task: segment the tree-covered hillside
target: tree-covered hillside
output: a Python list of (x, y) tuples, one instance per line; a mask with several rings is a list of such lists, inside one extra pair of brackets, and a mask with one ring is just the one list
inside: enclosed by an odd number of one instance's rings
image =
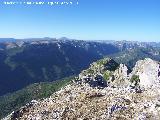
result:
[(123, 63), (127, 65), (128, 67), (132, 68), (138, 60), (141, 60), (145, 58), (150, 58), (154, 60), (160, 61), (160, 52), (159, 48), (154, 49), (152, 48), (137, 48), (133, 49), (127, 50), (114, 54), (109, 56), (112, 58), (117, 62), (119, 63)]
[(40, 42), (38, 41), (35, 41), (31, 42), (27, 42), (22, 45), (22, 43), (2, 43), (0, 46), (1, 46), (0, 53), (0, 95), (1, 95), (21, 89), (26, 86), (33, 83), (44, 82), (50, 81), (49, 82), (64, 78), (69, 76), (78, 74), (81, 70), (87, 68), (90, 63), (101, 58), (105, 55), (107, 55), (119, 52), (118, 48), (110, 44), (105, 44), (93, 42), (77, 41), (54, 41), (50, 43), (51, 42), (45, 41)]
[(10, 94), (5, 95), (0, 97), (0, 119), (13, 111), (18, 109), (22, 106), (23, 106), (28, 103), (32, 100), (36, 100), (41, 99), (47, 97), (48, 97), (55, 92), (64, 86), (72, 81), (73, 77), (67, 77), (69, 78), (64, 78), (64, 79), (52, 82), (48, 82), (36, 83), (28, 86), (24, 88), (23, 89)]

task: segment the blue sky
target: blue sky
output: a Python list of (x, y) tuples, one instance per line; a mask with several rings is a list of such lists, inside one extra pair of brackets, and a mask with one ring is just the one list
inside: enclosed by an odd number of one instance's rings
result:
[[(73, 1), (77, 1), (80, 3), (77, 5), (56, 5), (52, 6), (46, 5), (30, 5), (32, 6), (26, 5), (6, 5), (0, 4), (0, 37), (3, 38), (11, 37), (18, 38), (51, 37), (55, 37), (58, 38), (64, 36), (70, 38), (91, 40), (121, 40), (156, 41), (160, 41), (160, 0), (70, 0)], [(52, 1), (59, 1), (57, 0), (49, 0)], [(40, 0), (45, 1), (47, 0)], [(28, 1), (34, 1), (30, 0)]]

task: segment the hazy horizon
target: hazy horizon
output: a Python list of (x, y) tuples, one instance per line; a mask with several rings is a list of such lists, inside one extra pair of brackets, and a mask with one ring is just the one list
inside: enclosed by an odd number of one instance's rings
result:
[(17, 38), (9, 37), (1, 38), (0, 36), (0, 43), (2, 39), (8, 39), (21, 40), (37, 39), (41, 40), (42, 39), (43, 40), (48, 38), (49, 39), (58, 39), (56, 40), (60, 39), (65, 38), (72, 40), (78, 40), (91, 41), (123, 41), (136, 42), (158, 42), (156, 43), (160, 42), (160, 41), (155, 40), (157, 41), (151, 41), (153, 40), (148, 41), (134, 40), (116, 40), (102, 39), (81, 39), (71, 38), (64, 36), (66, 37), (62, 36), (63, 37), (57, 37), (59, 38), (53, 37), (35, 37), (31, 38), (33, 37), (29, 38), (31, 37), (25, 38)]

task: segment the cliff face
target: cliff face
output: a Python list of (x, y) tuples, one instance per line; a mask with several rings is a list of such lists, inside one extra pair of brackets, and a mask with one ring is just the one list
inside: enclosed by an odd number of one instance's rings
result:
[(159, 63), (150, 59), (139, 60), (131, 73), (128, 72), (128, 68), (123, 64), (119, 65), (112, 59), (104, 59), (91, 64), (87, 70), (82, 71), (79, 76), (74, 79), (72, 83), (66, 86), (48, 98), (41, 100), (36, 101), (34, 100), (29, 103), (17, 111), (15, 111), (4, 119), (24, 119), (31, 120), (29, 119), (40, 120), (47, 120), (54, 119), (52, 120), (71, 119), (83, 119), (87, 120), (94, 119), (100, 119), (104, 120), (109, 119), (125, 120), (125, 119), (129, 120), (136, 119), (134, 120), (145, 119), (149, 119), (160, 120), (160, 86), (159, 79), (160, 81), (159, 72)]

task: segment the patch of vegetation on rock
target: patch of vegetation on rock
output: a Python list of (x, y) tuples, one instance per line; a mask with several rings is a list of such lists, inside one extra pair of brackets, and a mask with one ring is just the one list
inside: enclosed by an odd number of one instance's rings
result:
[(101, 59), (96, 62), (98, 65), (104, 65), (111, 59), (109, 58), (103, 58), (105, 59)]
[(109, 80), (109, 79), (111, 75), (110, 71), (105, 71), (103, 75), (103, 77), (105, 80)]
[(87, 72), (89, 74), (94, 74), (94, 70), (90, 69), (88, 69)]
[(130, 83), (135, 83), (135, 86), (138, 85), (139, 81), (140, 83), (140, 80), (138, 75), (134, 75), (132, 76), (130, 81), (132, 82)]

